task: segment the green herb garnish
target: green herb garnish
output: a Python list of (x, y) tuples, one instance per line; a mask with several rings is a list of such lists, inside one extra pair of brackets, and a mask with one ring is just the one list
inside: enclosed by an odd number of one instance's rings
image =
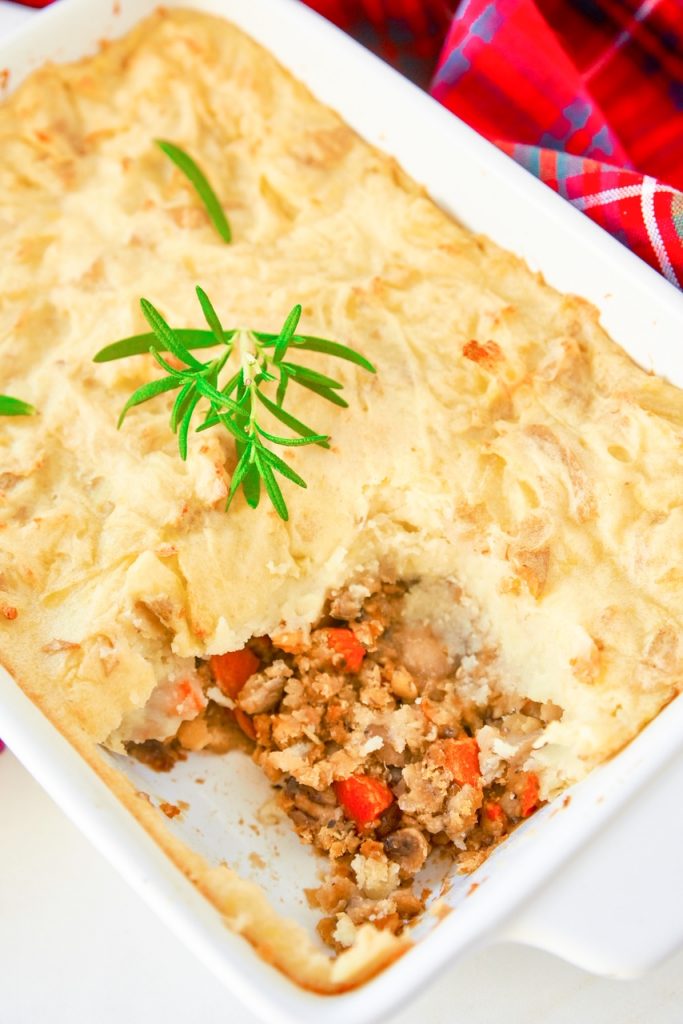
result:
[(175, 144), (165, 140), (156, 140), (157, 145), (173, 162), (185, 176), (195, 189), (217, 231), (226, 243), (230, 243), (232, 239), (230, 224), (216, 195), (204, 174), (192, 158), (183, 150)]
[(33, 415), (36, 411), (34, 407), (28, 403), (13, 397), (4, 395), (0, 395), (0, 416), (16, 416)]
[[(225, 330), (207, 294), (198, 286), (196, 291), (209, 330), (172, 329), (151, 302), (141, 298), (141, 309), (153, 331), (124, 339), (106, 347), (96, 354), (94, 362), (104, 362), (150, 352), (167, 375), (142, 385), (128, 399), (119, 418), (119, 428), (130, 409), (164, 393), (178, 390), (171, 414), (170, 428), (177, 434), (181, 459), (187, 458), (189, 431), (199, 403), (203, 401), (197, 432), (221, 424), (234, 436), (238, 458), (226, 506), (226, 511), (240, 486), (250, 507), (258, 507), (262, 484), (279, 517), (288, 520), (288, 511), (276, 473), (305, 489), (307, 483), (269, 446), (273, 445), (288, 447), (315, 444), (328, 449), (330, 438), (315, 431), (283, 408), (290, 382), (305, 388), (339, 407), (349, 406), (341, 396), (342, 383), (287, 358), (294, 350), (323, 353), (346, 360), (374, 374), (374, 366), (355, 350), (334, 341), (296, 333), (302, 310), (300, 304), (293, 307), (278, 334), (238, 329)], [(263, 409), (297, 436), (282, 436), (267, 430), (258, 414)], [(239, 367), (223, 385), (218, 379), (233, 353), (239, 356)], [(199, 360), (190, 351), (220, 346), (220, 354), (206, 363)], [(182, 366), (177, 368), (161, 355), (170, 352)], [(263, 386), (277, 384), (275, 397), (269, 396)]]

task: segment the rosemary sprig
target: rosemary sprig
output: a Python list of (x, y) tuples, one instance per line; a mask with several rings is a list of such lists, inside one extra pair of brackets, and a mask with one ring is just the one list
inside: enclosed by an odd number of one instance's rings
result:
[(175, 144), (166, 140), (156, 140), (156, 144), (172, 161), (185, 176), (194, 188), (203, 204), (214, 226), (223, 240), (228, 244), (233, 240), (229, 222), (215, 193), (204, 174), (193, 159), (183, 150)]
[[(171, 412), (170, 427), (177, 435), (181, 459), (187, 459), (189, 434), (199, 403), (203, 402), (197, 432), (221, 425), (234, 437), (238, 459), (226, 504), (227, 511), (240, 487), (249, 506), (259, 506), (262, 486), (281, 519), (288, 520), (288, 509), (276, 474), (305, 489), (307, 483), (270, 446), (292, 447), (313, 444), (329, 449), (329, 436), (318, 433), (283, 407), (290, 383), (298, 385), (343, 408), (349, 405), (340, 395), (342, 383), (290, 359), (293, 350), (322, 353), (344, 359), (374, 374), (375, 368), (362, 354), (337, 342), (296, 333), (302, 310), (295, 304), (278, 334), (236, 329), (225, 330), (207, 294), (199, 286), (195, 289), (209, 330), (172, 329), (153, 304), (143, 298), (140, 305), (152, 332), (128, 337), (106, 347), (95, 355), (94, 362), (105, 362), (150, 352), (167, 375), (142, 385), (128, 399), (119, 418), (119, 428), (132, 408), (167, 392), (178, 391)], [(275, 434), (264, 425), (258, 413), (263, 409), (296, 436)], [(218, 380), (233, 353), (239, 356), (239, 365), (223, 384)], [(219, 347), (219, 354), (205, 363), (194, 356), (193, 350)], [(274, 399), (267, 393), (268, 385), (277, 385)], [(174, 363), (161, 355), (171, 353)]]
[(25, 401), (10, 396), (0, 395), (0, 416), (16, 416), (33, 415), (36, 411), (34, 407)]

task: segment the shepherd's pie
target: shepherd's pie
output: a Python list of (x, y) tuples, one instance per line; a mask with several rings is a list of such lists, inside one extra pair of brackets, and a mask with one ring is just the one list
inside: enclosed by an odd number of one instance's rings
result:
[[(551, 289), (518, 259), (452, 221), (391, 159), (371, 148), (236, 27), (207, 15), (161, 11), (92, 59), (37, 71), (0, 109), (0, 388), (34, 403), (38, 416), (0, 421), (0, 659), (20, 685), (111, 784), (235, 927), (301, 982), (324, 991), (346, 986), (400, 952), (422, 903), (411, 882), (435, 846), (450, 850), (464, 871), (476, 865), (517, 822), (627, 743), (680, 689), (683, 671), (683, 400), (680, 390), (637, 367), (603, 331), (591, 305)], [(285, 523), (265, 501), (253, 511), (240, 495), (224, 510), (236, 459), (234, 441), (222, 427), (190, 435), (188, 460), (182, 463), (168, 425), (170, 401), (163, 396), (132, 411), (119, 431), (116, 418), (131, 392), (160, 373), (150, 355), (99, 365), (92, 358), (103, 345), (145, 329), (138, 300), (147, 295), (176, 328), (196, 323), (195, 282), (212, 296), (223, 322), (275, 331), (296, 301), (308, 332), (352, 344), (375, 363), (375, 376), (309, 352), (309, 366), (342, 377), (348, 410), (301, 390), (291, 398), (293, 414), (331, 436), (331, 448), (288, 448), (290, 465), (309, 482), (306, 490), (284, 484), (291, 517)], [(329, 878), (311, 898), (321, 909), (321, 934), (340, 956), (330, 958), (269, 909), (263, 894), (225, 868), (211, 868), (166, 832), (162, 817), (96, 755), (97, 744), (164, 767), (195, 750), (222, 751), (238, 742), (248, 749), (274, 785), (299, 835), (331, 858)], [(160, 136), (184, 146), (211, 179), (233, 227), (233, 244), (221, 244), (188, 182), (153, 143)]]

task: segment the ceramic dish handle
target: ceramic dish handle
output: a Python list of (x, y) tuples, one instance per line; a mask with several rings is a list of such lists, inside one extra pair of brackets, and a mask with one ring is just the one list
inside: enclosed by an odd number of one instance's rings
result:
[(683, 815), (680, 808), (683, 789), (683, 752), (670, 761), (655, 783), (645, 786), (623, 810), (548, 883), (496, 934), (496, 940), (519, 942), (547, 950), (593, 973), (622, 978), (643, 974), (683, 944), (683, 870), (680, 863), (683, 846)]

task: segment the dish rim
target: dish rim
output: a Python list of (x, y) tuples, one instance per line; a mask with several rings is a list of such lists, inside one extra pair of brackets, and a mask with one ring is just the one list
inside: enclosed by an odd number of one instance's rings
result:
[[(551, 823), (555, 838), (515, 845), (523, 854), (513, 856), (514, 895), (504, 872), (502, 885), (489, 877), (460, 910), (373, 979), (347, 994), (321, 997), (301, 989), (263, 961), (243, 940), (226, 929), (217, 913), (194, 888), (96, 774), (4, 672), (0, 671), (0, 727), (13, 750), (73, 819), (151, 905), (198, 954), (246, 1002), (270, 1021), (316, 1021), (324, 998), (324, 1010), (332, 1024), (346, 1020), (350, 1011), (359, 1024), (387, 1013), (467, 948), (473, 948), (511, 917), (525, 896), (535, 891), (614, 814), (675, 754), (675, 738), (683, 723), (683, 703), (675, 700), (618, 756), (574, 789), (572, 804), (558, 815), (553, 804), (524, 827), (526, 837), (535, 835), (542, 820)], [(275, 37), (278, 25), (300, 23), (302, 32), (317, 41), (316, 52), (331, 47), (354, 68), (363, 68), (363, 77), (395, 96), (404, 120), (406, 108), (420, 112), (427, 128), (446, 132), (437, 149), (455, 140), (471, 158), (486, 167), (494, 183), (503, 179), (539, 214), (564, 227), (568, 237), (595, 251), (623, 277), (622, 290), (637, 282), (637, 294), (648, 293), (655, 304), (683, 324), (683, 305), (680, 294), (647, 265), (397, 73), (295, 0), (252, 0), (247, 12), (240, 12), (240, 0), (172, 0), (167, 6), (218, 11), (239, 24), (273, 16), (268, 31)], [(53, 52), (58, 45), (53, 36), (79, 26), (79, 19), (111, 9), (111, 0), (63, 0), (19, 29), (8, 43), (0, 43), (0, 66), (12, 47), (44, 46)], [(156, 6), (149, 0), (122, 0), (121, 11), (138, 21)], [(439, 202), (440, 176), (431, 192)], [(555, 855), (548, 859), (548, 845)]]

